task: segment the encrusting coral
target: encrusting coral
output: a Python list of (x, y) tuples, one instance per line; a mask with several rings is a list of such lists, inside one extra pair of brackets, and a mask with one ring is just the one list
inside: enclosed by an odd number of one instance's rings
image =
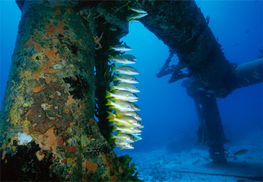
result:
[[(18, 162), (17, 169), (12, 176), (3, 175), (3, 180), (15, 180), (19, 179), (26, 180), (54, 180), (83, 181), (90, 180), (113, 181), (128, 180), (139, 181), (134, 166), (129, 165), (131, 160), (128, 156), (117, 157), (114, 153), (107, 137), (103, 137), (97, 123), (93, 118), (95, 110), (95, 89), (100, 87), (95, 77), (105, 80), (105, 86), (111, 79), (111, 68), (107, 63), (108, 55), (114, 56), (118, 54), (113, 50), (108, 50), (109, 46), (104, 45), (109, 34), (99, 29), (94, 30), (103, 18), (103, 10), (92, 9), (88, 24), (70, 3), (66, 6), (55, 6), (56, 2), (45, 1), (41, 7), (36, 1), (29, 1), (21, 20), (19, 34), (12, 65), (3, 115), (3, 122), (0, 135), (1, 141), (1, 160), (3, 167), (1, 165), (1, 174), (8, 174), (13, 166), (16, 158)], [(116, 38), (114, 42), (118, 41), (119, 36), (124, 35), (127, 21), (121, 19), (122, 32), (113, 31), (117, 24), (105, 24), (111, 33), (110, 37)], [(96, 73), (94, 73), (95, 59), (103, 51), (107, 52), (105, 59), (106, 64), (96, 68)], [(107, 117), (107, 109), (102, 109), (98, 112), (106, 114), (102, 117)], [(103, 88), (106, 101), (106, 90), (111, 90), (109, 85)], [(114, 117), (123, 118), (120, 113)], [(104, 108), (109, 108), (104, 101)], [(46, 176), (37, 174), (44, 172)], [(124, 88), (128, 85), (118, 85)]]

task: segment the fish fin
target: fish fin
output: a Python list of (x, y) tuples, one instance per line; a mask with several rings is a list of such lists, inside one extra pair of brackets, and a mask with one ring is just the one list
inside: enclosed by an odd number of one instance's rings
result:
[(115, 119), (115, 115), (113, 113), (109, 112), (108, 113), (108, 117), (107, 117), (109, 121), (114, 121)]
[(118, 81), (116, 73), (115, 75), (114, 73), (112, 81), (113, 80), (115, 82), (117, 82)]
[(110, 98), (111, 96), (111, 92), (107, 91), (106, 92), (106, 98)]
[(112, 86), (109, 88), (110, 92), (113, 92), (115, 90), (114, 86)]
[(106, 102), (106, 106), (112, 106), (113, 103), (112, 100), (108, 99), (107, 104)]
[(118, 132), (118, 133), (116, 133), (116, 136), (119, 132), (119, 130), (118, 129), (116, 126), (114, 126), (112, 131), (115, 132)]
[(140, 22), (132, 17), (129, 17), (128, 16), (127, 21), (132, 22)]

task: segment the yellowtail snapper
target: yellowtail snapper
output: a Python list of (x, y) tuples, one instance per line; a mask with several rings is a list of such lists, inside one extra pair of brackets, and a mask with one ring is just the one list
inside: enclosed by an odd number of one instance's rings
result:
[(129, 143), (131, 143), (142, 139), (140, 136), (136, 135), (124, 134), (120, 133), (120, 134), (115, 135), (113, 138), (117, 140)]
[(136, 78), (129, 75), (119, 75), (121, 76), (116, 76), (112, 79), (115, 81), (119, 81), (123, 83), (126, 83), (135, 84), (139, 83), (137, 79)]
[(136, 62), (136, 58), (132, 55), (117, 55), (115, 56), (111, 56), (110, 55), (109, 60), (111, 60), (116, 63), (125, 64), (135, 64)]
[(121, 83), (115, 86), (112, 86), (111, 89), (111, 91), (115, 89), (117, 90), (121, 90), (128, 91), (133, 93), (137, 93), (141, 91), (135, 86), (130, 84), (122, 83)]
[(137, 111), (141, 110), (134, 104), (129, 102), (123, 101), (114, 101), (116, 102), (109, 100), (107, 104), (108, 105), (113, 106), (113, 108), (123, 112), (128, 112)]
[(116, 67), (112, 69), (120, 74), (131, 75), (139, 75), (139, 73), (135, 68), (128, 66), (119, 66), (121, 67)]
[(117, 136), (121, 135), (119, 136), (125, 136), (129, 137), (134, 141), (138, 141), (143, 139), (138, 135), (124, 134), (118, 134)]
[(135, 21), (139, 19), (148, 15), (149, 14), (145, 11), (140, 9), (133, 8), (129, 8), (130, 10), (136, 13), (137, 14), (131, 15), (132, 16), (128, 17), (128, 21)]
[(114, 131), (119, 131), (120, 133), (131, 134), (135, 134), (136, 135), (141, 134), (142, 131), (138, 129), (134, 128), (128, 128), (120, 126), (116, 126), (113, 130)]
[(119, 149), (134, 149), (134, 148), (130, 143), (122, 142), (116, 142), (116, 146), (119, 147), (121, 148)]
[(122, 133), (121, 135), (118, 135), (113, 137), (115, 141), (115, 142), (119, 142), (132, 143), (135, 141), (133, 140), (129, 137), (125, 136), (124, 137)]
[(113, 113), (109, 113), (108, 119), (111, 121), (113, 121), (117, 123), (118, 125), (125, 126), (133, 128), (143, 128), (144, 126), (138, 121), (133, 117), (131, 116), (124, 116), (126, 115), (119, 117), (118, 117), (114, 114)]
[(115, 99), (124, 101), (134, 102), (138, 101), (138, 96), (137, 96), (134, 94), (128, 91), (115, 90), (112, 92), (108, 92), (107, 90), (106, 95), (106, 97), (111, 97)]
[(135, 14), (137, 15), (133, 15), (129, 17), (128, 16), (128, 21), (135, 21), (148, 15), (149, 14)]
[(130, 10), (136, 13), (141, 14), (148, 14), (145, 10), (133, 8), (129, 7)]
[(119, 44), (121, 45), (116, 45), (110, 48), (113, 49), (111, 50), (122, 52), (131, 51), (132, 49), (128, 46), (124, 44)]
[(235, 152), (234, 151), (234, 155), (242, 155), (247, 153), (248, 151), (248, 149), (241, 149), (239, 150)]
[(124, 115), (128, 116), (131, 116), (135, 118), (136, 120), (140, 121), (143, 119), (135, 112), (118, 112), (116, 113), (117, 117), (126, 116)]
[(108, 118), (110, 122), (113, 122), (119, 125), (120, 126), (124, 126), (129, 128), (133, 128), (134, 127), (132, 122), (129, 122), (122, 118), (117, 118), (113, 115), (115, 114), (110, 113), (109, 114)]

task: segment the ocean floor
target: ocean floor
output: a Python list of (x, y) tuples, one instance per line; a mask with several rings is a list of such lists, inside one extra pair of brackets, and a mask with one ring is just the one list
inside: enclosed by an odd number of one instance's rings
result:
[(153, 182), (157, 181), (186, 182), (190, 181), (195, 182), (242, 182), (263, 181), (263, 162), (262, 147), (248, 146), (243, 146), (230, 147), (228, 145), (228, 163), (223, 165), (215, 165), (209, 158), (207, 149), (203, 148), (195, 148), (179, 152), (169, 152), (165, 149), (160, 149), (148, 152), (139, 152), (128, 154), (133, 157), (133, 160), (137, 166), (139, 174), (139, 178), (145, 181), (149, 181)]

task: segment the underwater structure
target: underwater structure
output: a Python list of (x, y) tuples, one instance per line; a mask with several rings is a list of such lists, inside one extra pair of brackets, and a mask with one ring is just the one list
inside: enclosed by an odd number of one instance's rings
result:
[[(154, 18), (147, 22), (147, 17), (141, 21), (170, 48), (170, 54), (157, 76), (160, 77), (170, 74), (172, 75), (169, 81), (171, 83), (181, 79), (186, 78), (182, 84), (186, 89), (189, 96), (193, 98), (197, 111), (199, 124), (198, 137), (199, 142), (208, 146), (211, 159), (218, 164), (226, 161), (224, 146), (225, 140), (224, 133), (218, 108), (216, 98), (223, 98), (236, 89), (263, 82), (263, 57), (257, 59), (241, 65), (236, 65), (231, 63), (226, 59), (220, 46), (208, 26), (209, 22), (209, 17), (203, 17), (202, 13), (193, 1), (175, 2), (168, 3), (164, 2), (158, 2), (158, 8), (153, 9), (156, 22), (159, 16), (158, 13), (163, 13), (159, 7), (166, 9), (167, 14), (163, 15), (162, 21), (158, 21), (159, 27), (154, 26)], [(172, 58), (175, 53), (180, 61), (175, 65), (170, 65)], [(185, 68), (187, 71), (183, 71)]]
[[(60, 181), (139, 181), (136, 171), (135, 166), (130, 164), (131, 159), (128, 155), (117, 157), (113, 151), (114, 147), (127, 148), (133, 148), (131, 143), (139, 140), (142, 126), (141, 117), (135, 112), (140, 109), (134, 104), (138, 99), (135, 93), (140, 91), (133, 85), (138, 82), (134, 76), (139, 73), (129, 65), (137, 62), (134, 57), (125, 52), (131, 48), (118, 40), (128, 34), (128, 21), (140, 21), (170, 48), (172, 54), (176, 53), (179, 59), (179, 64), (170, 68), (169, 59), (158, 76), (172, 74), (171, 82), (188, 77), (185, 86), (189, 94), (195, 101), (200, 120), (199, 138), (201, 142), (209, 146), (211, 158), (218, 163), (226, 160), (224, 153), (224, 135), (219, 113), (216, 102), (216, 97), (224, 97), (234, 89), (263, 81), (262, 76), (262, 58), (251, 63), (235, 66), (227, 61), (221, 49), (208, 26), (209, 18), (204, 18), (200, 10), (192, 0), (185, 1), (121, 0), (108, 1), (104, 0), (93, 1), (87, 0), (35, 0), (16, 0), (22, 14), (5, 99), (4, 107), (1, 116), (0, 136), (1, 148), (1, 180)], [(183, 68), (187, 68), (187, 73), (181, 72)]]

